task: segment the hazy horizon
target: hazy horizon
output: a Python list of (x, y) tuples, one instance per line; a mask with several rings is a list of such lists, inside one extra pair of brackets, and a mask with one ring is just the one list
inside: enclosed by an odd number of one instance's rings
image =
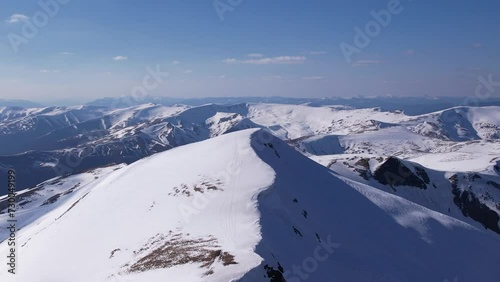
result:
[(90, 101), (99, 98), (144, 93), (148, 95), (193, 98), (219, 96), (268, 96), (309, 97), (394, 95), (409, 96), (472, 96), (480, 83), (480, 77), (499, 82), (500, 41), (492, 29), (500, 24), (500, 20), (496, 13), (499, 3), (495, 1), (411, 1), (407, 0), (347, 1), (289, 1), (285, 3), (262, 1), (222, 1), (188, 3), (184, 1), (88, 1), (82, 2), (48, 0), (40, 2), (5, 2), (0, 13), (0, 31), (5, 35), (0, 44), (0, 98), (33, 100), (42, 103), (58, 101)]
[[(331, 95), (333, 96), (314, 97), (300, 96), (294, 97), (277, 95), (269, 96), (217, 96), (195, 97), (186, 97), (164, 96), (159, 95), (143, 96), (122, 95), (120, 96), (105, 96), (87, 99), (51, 99), (47, 100), (39, 99), (8, 99), (0, 98), (0, 102), (23, 102), (39, 104), (46, 106), (55, 105), (60, 106), (83, 105), (98, 101), (110, 99), (120, 99), (136, 101), (138, 104), (141, 100), (156, 99), (189, 100), (208, 100), (212, 99), (216, 100), (231, 99), (243, 99), (248, 98), (249, 100), (258, 99), (269, 99), (273, 98), (282, 99), (301, 100), (299, 99), (310, 100), (333, 100), (340, 99), (344, 100), (359, 99), (387, 99), (422, 98), (428, 100), (440, 100), (463, 99), (467, 97), (461, 96), (444, 96), (422, 95), (424, 96), (411, 95), (407, 96), (403, 95), (370, 95), (339, 96)], [(491, 97), (480, 99), (483, 102), (500, 100), (500, 97)]]

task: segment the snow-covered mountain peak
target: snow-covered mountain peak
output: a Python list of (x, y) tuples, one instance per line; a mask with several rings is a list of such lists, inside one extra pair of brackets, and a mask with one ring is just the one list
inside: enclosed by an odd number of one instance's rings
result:
[[(240, 281), (244, 282), (285, 281), (293, 282), (308, 279), (312, 281), (372, 281), (376, 278), (386, 281), (442, 281), (447, 277), (460, 277), (465, 281), (494, 281), (500, 256), (495, 250), (500, 248), (500, 240), (463, 222), (347, 178), (338, 177), (327, 168), (314, 162), (265, 130), (250, 129), (227, 134), (204, 141), (180, 147), (143, 159), (112, 173), (94, 185), (86, 185), (85, 196), (75, 193), (63, 202), (51, 202), (52, 209), (19, 232), (19, 243), (23, 246), (19, 251), (23, 270), (16, 277), (21, 281), (162, 281)], [(490, 258), (479, 266), (468, 263), (485, 256)], [(0, 246), (2, 252), (8, 247), (4, 241)], [(3, 280), (6, 273), (0, 273)], [(44, 260), (37, 259), (43, 254)]]

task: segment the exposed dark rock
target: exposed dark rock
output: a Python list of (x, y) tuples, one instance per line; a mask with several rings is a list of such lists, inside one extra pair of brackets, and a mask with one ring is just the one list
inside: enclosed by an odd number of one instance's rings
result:
[(449, 178), (449, 180), (453, 189), (457, 189), (458, 187), (458, 175), (455, 174), (453, 175)]
[(475, 180), (483, 178), (481, 176), (477, 174), (473, 174), (472, 176), (472, 180)]
[(356, 171), (363, 179), (368, 180), (370, 179), (371, 175), (370, 171), (357, 168), (355, 168), (354, 171)]
[(356, 162), (355, 165), (360, 166), (366, 169), (369, 169), (370, 168), (369, 163), (369, 159), (367, 158), (362, 158)]
[(61, 194), (57, 194), (53, 196), (46, 200), (41, 206), (52, 204), (54, 203), (60, 198)]
[[(16, 197), (16, 201), (20, 203), (25, 202), (23, 201), (31, 202), (29, 199), (30, 197), (41, 194), (36, 193), (45, 189), (42, 185), (41, 187), (35, 187), (35, 189), (32, 189), (21, 194), (17, 194)], [(8, 199), (8, 197), (0, 201), (0, 214), (2, 214), (6, 212), (9, 204)]]
[(279, 158), (281, 158), (279, 154), (272, 143), (265, 143), (264, 146), (268, 147), (274, 150), (275, 155)]
[(295, 227), (293, 227), (294, 232), (301, 237), (303, 237), (302, 233)]
[(463, 191), (459, 189), (455, 186), (452, 191), (454, 195), (454, 202), (457, 206), (462, 212), (464, 216), (469, 217), (482, 224), (486, 229), (490, 229), (499, 234), (500, 234), (500, 229), (499, 225), (500, 216), (496, 212), (492, 210), (486, 205), (480, 202), (480, 201), (472, 192), (468, 191)]
[(492, 186), (498, 189), (500, 189), (500, 184), (497, 183), (493, 181), (488, 181), (487, 184)]
[(121, 251), (121, 249), (117, 248), (118, 249), (114, 249), (111, 253), (109, 258), (113, 258), (116, 252)]
[(270, 282), (286, 282), (286, 281), (283, 275), (283, 269), (279, 263), (278, 264), (278, 268), (276, 271), (274, 268), (267, 265), (264, 266), (264, 268), (267, 274), (267, 278), (270, 278)]
[(425, 176), (422, 172), (422, 177), (425, 177), (425, 181), (415, 174), (398, 159), (394, 157), (390, 157), (374, 172), (374, 178), (382, 184), (386, 185), (395, 186), (407, 186), (414, 187), (422, 189), (427, 189), (426, 182), (430, 180), (425, 172)]
[(224, 183), (219, 179), (213, 180), (209, 180), (203, 177), (203, 180), (197, 184), (189, 185), (183, 183), (178, 186), (172, 188), (173, 192), (167, 194), (170, 196), (183, 196), (187, 197), (194, 196), (195, 193), (204, 193), (208, 191), (216, 191), (218, 190), (223, 191), (223, 189), (219, 187)]
[(135, 263), (124, 265), (127, 273), (136, 273), (143, 272), (155, 269), (169, 268), (178, 265), (182, 265), (196, 263), (201, 263), (200, 267), (210, 269), (204, 274), (209, 275), (214, 273), (211, 267), (217, 260), (225, 266), (236, 264), (234, 256), (221, 250), (217, 243), (216, 239), (211, 237), (205, 238), (188, 238), (183, 234), (170, 234), (166, 235), (158, 235), (149, 239), (147, 243), (140, 249), (133, 252), (140, 257)]
[(430, 183), (430, 179), (427, 173), (424, 168), (418, 167), (419, 166), (415, 167), (416, 173), (426, 184), (428, 184)]

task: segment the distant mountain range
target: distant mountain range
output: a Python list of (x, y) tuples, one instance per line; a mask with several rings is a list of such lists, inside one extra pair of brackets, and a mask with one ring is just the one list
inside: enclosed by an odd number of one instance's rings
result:
[[(215, 103), (215, 104), (228, 105), (244, 103), (268, 103), (277, 104), (306, 105), (317, 107), (321, 106), (342, 105), (358, 109), (365, 108), (380, 108), (385, 111), (403, 111), (408, 115), (417, 115), (439, 111), (459, 106), (500, 106), (500, 98), (492, 98), (481, 100), (475, 100), (471, 104), (469, 97), (439, 97), (425, 96), (416, 97), (394, 96), (387, 95), (385, 96), (363, 97), (335, 97), (315, 98), (271, 97), (220, 97), (198, 98), (181, 98), (154, 96), (140, 97), (123, 97), (113, 98), (111, 97), (98, 99), (85, 104), (89, 106), (95, 106), (111, 108), (127, 108), (143, 104), (151, 103), (166, 106), (183, 105), (194, 106), (198, 106)], [(23, 100), (0, 100), (0, 107), (20, 107), (29, 108), (50, 106)], [(64, 106), (68, 105), (68, 100), (61, 103), (54, 103), (58, 106)]]
[(37, 103), (26, 100), (16, 100), (0, 99), (0, 107), (22, 107), (27, 108), (42, 107), (42, 105)]
[(317, 98), (270, 97), (220, 97), (198, 98), (187, 99), (183, 98), (161, 97), (134, 97), (106, 98), (98, 99), (87, 104), (90, 105), (122, 108), (147, 103), (152, 103), (170, 106), (180, 104), (196, 106), (213, 103), (220, 104), (259, 103), (292, 104), (298, 105), (305, 104), (313, 106), (342, 105), (357, 108), (370, 108), (379, 107), (385, 111), (390, 111), (401, 110), (410, 115), (417, 115), (446, 109), (458, 106), (500, 106), (500, 98), (493, 98), (475, 101), (472, 105), (467, 104), (468, 100), (467, 97), (435, 97), (427, 96), (411, 97), (386, 95), (387, 96), (362, 97), (339, 97)]
[[(149, 155), (183, 145), (204, 140), (238, 130), (250, 128), (267, 128), (284, 140), (303, 140), (302, 144), (314, 155), (346, 153), (367, 153), (379, 155), (392, 155), (409, 158), (421, 157), (431, 153), (443, 152), (447, 154), (480, 145), (488, 152), (496, 152), (500, 133), (498, 107), (486, 107), (480, 108), (462, 107), (419, 116), (408, 116), (400, 112), (386, 112), (379, 109), (352, 109), (348, 107), (313, 107), (301, 105), (252, 104), (188, 106), (183, 105), (168, 107), (155, 104), (144, 104), (127, 108), (113, 109), (100, 106), (50, 107), (46, 108), (0, 108), (0, 165), (23, 167), (25, 176), (20, 178), (19, 186), (26, 188), (58, 175), (63, 175), (114, 163), (130, 163)], [(489, 162), (478, 162), (475, 167), (488, 166)]]

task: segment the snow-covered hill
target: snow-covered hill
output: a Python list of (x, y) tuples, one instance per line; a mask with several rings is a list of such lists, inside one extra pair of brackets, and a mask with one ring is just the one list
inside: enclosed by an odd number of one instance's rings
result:
[[(17, 228), (21, 230), (25, 226), (31, 224), (44, 215), (60, 205), (67, 202), (71, 202), (76, 198), (83, 198), (91, 187), (97, 183), (107, 175), (114, 171), (121, 169), (125, 165), (117, 165), (115, 166), (105, 167), (89, 171), (84, 173), (66, 177), (58, 177), (42, 183), (34, 187), (20, 191), (16, 196), (16, 218), (18, 221)], [(8, 217), (8, 197), (3, 195), (0, 199), (0, 218), (2, 222), (7, 221)], [(10, 236), (10, 231), (4, 228), (0, 230), (0, 241), (2, 241)]]
[(500, 107), (484, 107), (480, 108), (474, 107), (460, 107), (421, 116), (415, 119), (418, 123), (410, 128), (421, 135), (440, 138), (445, 140), (460, 141), (484, 139), (499, 139), (500, 135)]
[(24, 107), (28, 108), (33, 107), (41, 107), (41, 105), (37, 103), (28, 100), (10, 99), (0, 99), (0, 108), (3, 107)]
[[(20, 268), (15, 278), (19, 281), (94, 281), (239, 281), (243, 282), (286, 281), (290, 282), (303, 281), (442, 281), (458, 277), (462, 281), (490, 282), (498, 280), (498, 268), (500, 241), (499, 237), (459, 220), (348, 178), (337, 176), (327, 168), (309, 159), (266, 131), (251, 129), (231, 133), (204, 141), (176, 148), (141, 160), (115, 171), (111, 168), (96, 173), (103, 176), (89, 183), (88, 175), (62, 180), (59, 188), (48, 188), (57, 183), (46, 183), (46, 190), (58, 194), (71, 189), (83, 178), (87, 184), (62, 197), (38, 198), (48, 204), (27, 206), (20, 214), (36, 214), (36, 218), (18, 233)], [(7, 272), (0, 272), (0, 280), (13, 279)], [(3, 254), (8, 247), (5, 241), (0, 244), (0, 250)]]
[(145, 104), (127, 108), (115, 109), (92, 106), (58, 107), (25, 109), (4, 107), (0, 109), (0, 167), (15, 166), (25, 168), (21, 177), (20, 187), (30, 187), (50, 178), (116, 163), (131, 163), (149, 155), (183, 145), (204, 140), (230, 132), (250, 128), (267, 128), (284, 140), (301, 144), (303, 151), (310, 154), (355, 153), (367, 153), (379, 155), (393, 155), (403, 158), (411, 158), (430, 167), (452, 166), (449, 170), (460, 170), (463, 166), (456, 161), (465, 162), (479, 170), (490, 167), (500, 147), (498, 132), (500, 124), (499, 107), (461, 107), (419, 116), (407, 116), (400, 111), (384, 112), (377, 108), (369, 109), (354, 109), (343, 106), (312, 107), (303, 105), (255, 104), (240, 104), (225, 106), (212, 104), (194, 107), (180, 105), (168, 107), (154, 104)]
[(408, 200), (436, 211), (451, 216), (480, 228), (484, 228), (500, 234), (500, 179), (497, 174), (489, 174), (474, 172), (449, 172), (433, 170), (412, 162), (406, 161), (393, 157), (380, 157), (369, 155), (338, 154), (311, 157), (319, 163), (328, 167), (337, 174), (354, 181), (366, 184), (381, 190), (404, 198)]
[(185, 106), (166, 107), (152, 104), (147, 104), (129, 108), (116, 110), (85, 106), (81, 107), (33, 109), (3, 109), (5, 121), (0, 123), (0, 146), (3, 150), (0, 154), (0, 169), (11, 167), (21, 167), (19, 187), (26, 188), (56, 176), (71, 174), (116, 163), (131, 163), (149, 155), (183, 145), (199, 141), (232, 131), (253, 127), (259, 127), (237, 112), (246, 113), (246, 105), (226, 106), (209, 105), (197, 107), (194, 111)]
[[(189, 98), (178, 98), (159, 96), (148, 96), (139, 98), (126, 96), (115, 98), (110, 97), (106, 98), (102, 98), (88, 103), (88, 105), (124, 108), (145, 103), (153, 103), (168, 106), (179, 104), (194, 106), (204, 105), (209, 103), (226, 104), (250, 103), (259, 104), (263, 103), (272, 104), (307, 105), (315, 107), (338, 105), (343, 105), (347, 107), (356, 109), (382, 107), (383, 111), (402, 111), (409, 115), (418, 115), (447, 109), (456, 106), (458, 102), (462, 102), (464, 97), (426, 96), (415, 96), (415, 97), (391, 95), (378, 95), (380, 96), (363, 97), (359, 96), (353, 97), (304, 98), (281, 97), (277, 96), (269, 97), (270, 96), (262, 97), (255, 96), (247, 97), (221, 97)], [(492, 97), (483, 100), (475, 101), (477, 106), (500, 106), (500, 99)]]

